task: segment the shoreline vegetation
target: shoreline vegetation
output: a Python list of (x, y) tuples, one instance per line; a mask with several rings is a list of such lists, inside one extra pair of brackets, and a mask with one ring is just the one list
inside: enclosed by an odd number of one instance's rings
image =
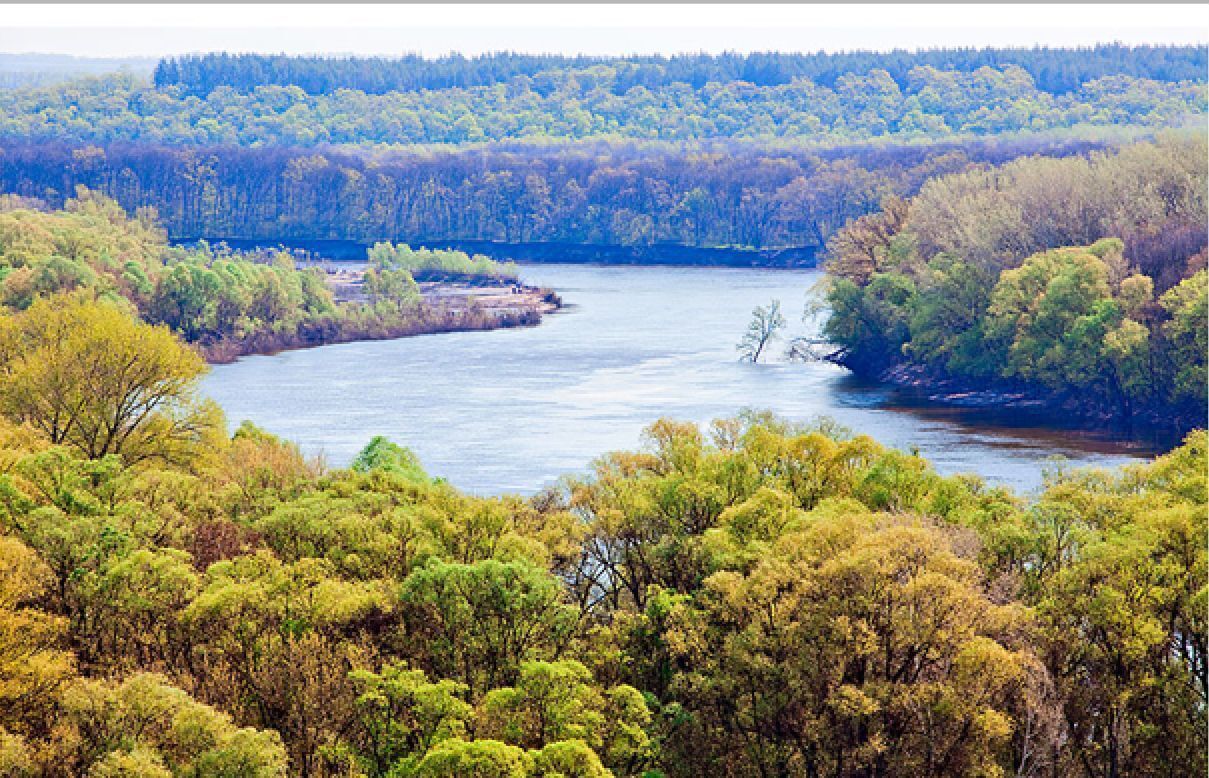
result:
[[(386, 340), (441, 333), (479, 331), (540, 325), (544, 315), (560, 310), (563, 304), (559, 295), (546, 288), (498, 282), (482, 282), (475, 284), (451, 280), (419, 283), (420, 297), (407, 318), (394, 323), (373, 321), (332, 324), (323, 321), (301, 324), (294, 333), (254, 332), (239, 339), (225, 339), (196, 345), (206, 361), (212, 364), (226, 364), (245, 356), (270, 355), (290, 350), (361, 341)], [(362, 284), (359, 273), (351, 274), (347, 271), (326, 272), (337, 302), (348, 302), (340, 296), (346, 293), (343, 287)]]
[[(755, 248), (732, 246), (696, 246), (678, 243), (656, 243), (648, 245), (633, 245), (544, 241), (516, 242), (477, 240), (454, 240), (435, 238), (410, 241), (416, 244), (482, 256), (506, 262), (624, 265), (649, 265), (731, 267), (811, 268), (819, 266), (818, 250), (812, 246), (769, 248)], [(239, 239), (211, 237), (172, 239), (172, 244), (187, 247), (203, 244), (224, 245), (236, 251), (258, 251), (280, 249), (302, 256), (321, 266), (326, 262), (339, 263), (362, 261), (373, 244), (348, 240), (321, 240)]]
[(1078, 416), (1102, 426), (1151, 425), (1181, 434), (1206, 425), (1206, 377), (1209, 281), (1206, 241), (1206, 137), (1168, 136), (1085, 157), (1020, 159), (999, 167), (936, 177), (911, 199), (888, 199), (880, 211), (854, 220), (836, 234), (828, 246), (826, 299), (830, 312), (823, 335), (838, 348), (825, 358), (866, 377), (924, 391), (941, 403), (1003, 407), (1038, 407)]
[(1075, 388), (1056, 389), (1033, 383), (973, 379), (932, 373), (927, 366), (909, 362), (871, 366), (848, 361), (841, 355), (826, 355), (823, 359), (844, 368), (863, 379), (910, 392), (907, 396), (941, 406), (998, 411), (1018, 411), (1044, 418), (1060, 415), (1078, 422), (1077, 427), (1097, 432), (1129, 435), (1141, 429), (1156, 433), (1155, 438), (1166, 442), (1177, 441), (1189, 432), (1206, 427), (1206, 417), (1193, 406), (1137, 408), (1127, 415), (1102, 403), (1092, 400)]
[(553, 291), (520, 284), (515, 265), (457, 251), (418, 249), (383, 242), (370, 247), (364, 268), (355, 272), (305, 265), (279, 250), (235, 251), (202, 243), (190, 247), (170, 246), (152, 211), (142, 209), (131, 217), (115, 202), (82, 187), (60, 212), (36, 210), (21, 198), (0, 195), (0, 308), (19, 313), (46, 296), (69, 294), (113, 303), (144, 320), (170, 329), (212, 363), (230, 362), (242, 356), (360, 340), (387, 339), (446, 332), (532, 326), (563, 304)]
[[(380, 310), (382, 301), (393, 301), (398, 315), (365, 319), (350, 317), (301, 322), (294, 332), (255, 331), (239, 339), (225, 339), (197, 345), (209, 363), (228, 363), (243, 356), (271, 354), (293, 349), (360, 341), (387, 340), (438, 333), (476, 331), (539, 325), (544, 315), (561, 309), (563, 300), (550, 289), (521, 284), (515, 264), (450, 249), (427, 249), (379, 242), (367, 248), (365, 267), (352, 268), (319, 258), (304, 260), (303, 272), (321, 272), (336, 310)], [(280, 248), (268, 249), (270, 255), (281, 255)]]

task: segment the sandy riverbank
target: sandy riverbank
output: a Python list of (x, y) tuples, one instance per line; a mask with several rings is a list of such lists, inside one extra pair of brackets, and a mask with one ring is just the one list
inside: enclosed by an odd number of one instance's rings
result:
[[(556, 295), (547, 289), (510, 282), (485, 279), (469, 280), (423, 281), (418, 283), (422, 298), (426, 303), (443, 305), (454, 309), (477, 307), (484, 311), (500, 315), (513, 314), (549, 313), (558, 309), (561, 304)], [(337, 301), (343, 303), (364, 303), (369, 301), (363, 290), (363, 271), (359, 269), (338, 269), (327, 271), (327, 281)]]

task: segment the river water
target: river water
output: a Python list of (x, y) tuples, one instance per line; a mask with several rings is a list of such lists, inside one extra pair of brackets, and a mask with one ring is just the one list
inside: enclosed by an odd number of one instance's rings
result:
[(555, 288), (569, 306), (533, 328), (433, 335), (396, 340), (343, 344), (248, 358), (212, 369), (203, 390), (223, 407), (234, 425), (244, 418), (299, 444), (307, 454), (322, 454), (331, 466), (345, 466), (372, 436), (381, 434), (416, 451), (429, 472), (473, 493), (533, 492), (564, 474), (584, 472), (601, 452), (638, 447), (644, 427), (661, 416), (703, 423), (748, 408), (769, 409), (788, 419), (804, 421), (825, 416), (892, 447), (920, 450), (943, 473), (970, 472), (1026, 492), (1037, 488), (1043, 467), (1058, 457), (1071, 466), (1122, 464), (1154, 453), (1154, 446), (1056, 426), (1055, 419), (1007, 420), (996, 414), (918, 403), (895, 390), (859, 381), (842, 369), (828, 364), (787, 362), (778, 343), (766, 364), (739, 363), (735, 348), (755, 306), (779, 299), (790, 322), (788, 336), (817, 333), (818, 319), (802, 320), (808, 291), (823, 277), (815, 270), (523, 265), (524, 281)]

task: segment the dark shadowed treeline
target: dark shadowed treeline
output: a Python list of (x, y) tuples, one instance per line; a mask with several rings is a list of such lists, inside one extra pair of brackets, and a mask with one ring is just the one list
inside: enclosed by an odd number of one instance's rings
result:
[(381, 239), (431, 245), (450, 240), (647, 245), (667, 242), (691, 246), (819, 247), (848, 220), (876, 209), (887, 196), (912, 194), (930, 177), (1032, 153), (1064, 156), (1101, 145), (1072, 139), (1026, 139), (957, 144), (864, 146), (814, 152), (734, 143), (685, 148), (668, 144), (604, 143), (399, 151), (375, 154), (346, 149), (302, 150), (233, 147), (189, 149), (142, 145), (108, 147), (12, 143), (0, 157), (0, 189), (57, 206), (81, 184), (111, 196), (129, 210), (152, 205), (173, 238), (226, 238), (276, 240), (344, 239), (370, 244)]
[(156, 87), (181, 86), (190, 94), (204, 96), (223, 85), (245, 92), (264, 85), (297, 86), (311, 94), (327, 94), (340, 89), (353, 89), (372, 94), (491, 85), (560, 70), (583, 70), (602, 65), (616, 69), (619, 74), (611, 89), (619, 95), (635, 87), (653, 88), (682, 82), (697, 89), (709, 82), (743, 81), (758, 86), (775, 86), (802, 77), (831, 88), (841, 76), (884, 69), (901, 88), (907, 85), (912, 68), (924, 67), (963, 72), (1014, 65), (1026, 71), (1043, 91), (1054, 93), (1070, 91), (1084, 83), (1106, 75), (1119, 74), (1161, 81), (1204, 80), (1207, 64), (1205, 46), (1101, 45), (1077, 48), (965, 48), (883, 52), (865, 51), (801, 53), (770, 52), (611, 57), (544, 55), (498, 52), (469, 57), (456, 54), (429, 59), (414, 54), (396, 58), (307, 56), (215, 53), (172, 57), (162, 60), (155, 69), (154, 80)]

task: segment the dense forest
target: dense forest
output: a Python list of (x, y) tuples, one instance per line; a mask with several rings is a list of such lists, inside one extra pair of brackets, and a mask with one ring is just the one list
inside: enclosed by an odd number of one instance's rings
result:
[[(1144, 778), (1209, 771), (1209, 537), (1209, 436), (1194, 430), (1170, 453), (1114, 472), (1049, 467), (1041, 491), (1025, 498), (971, 476), (941, 476), (920, 456), (887, 448), (824, 419), (798, 425), (754, 410), (701, 427), (667, 419), (650, 425), (640, 450), (609, 453), (532, 497), (467, 495), (425, 469), (410, 450), (377, 437), (341, 470), (246, 422), (232, 435), (221, 410), (200, 393), (207, 358), (309, 343), (498, 325), (500, 320), (425, 302), (420, 281), (514, 282), (516, 268), (436, 247), (441, 239), (826, 248), (834, 357), (859, 371), (1047, 393), (1108, 415), (1204, 427), (1207, 317), (1205, 134), (1164, 129), (1205, 118), (1205, 48), (1105, 46), (1087, 50), (985, 50), (591, 60), (500, 55), (427, 61), (205, 56), (162, 61), (150, 86), (129, 75), (0, 92), (0, 580), (0, 776), (18, 778), (322, 778), (693, 778), (697, 776)], [(173, 247), (167, 237), (346, 238), (372, 245), (356, 299), (338, 299), (322, 272), (278, 251), (240, 253), (206, 243)]]
[(1074, 408), (1124, 419), (1141, 415), (1151, 424), (1205, 427), (1207, 339), (1206, 229), (1207, 151), (1205, 136), (1169, 138), (1069, 159), (1036, 157), (932, 179), (912, 198), (890, 200), (881, 211), (856, 219), (832, 238), (827, 266), (834, 277), (827, 296), (832, 312), (825, 332), (844, 349), (836, 358), (863, 373), (931, 382), (952, 378), (966, 383), (1044, 389), (1072, 402)]
[(453, 251), (435, 251), (383, 244), (375, 246), (361, 286), (364, 299), (336, 301), (323, 269), (299, 266), (293, 257), (282, 252), (233, 252), (203, 243), (193, 248), (169, 247), (164, 232), (146, 209), (131, 218), (113, 201), (82, 188), (62, 211), (47, 212), (28, 208), (19, 198), (0, 197), (0, 314), (25, 310), (42, 298), (66, 294), (109, 301), (149, 322), (164, 325), (212, 359), (226, 360), (245, 353), (264, 353), (292, 347), (462, 329), (476, 329), (537, 323), (530, 315), (494, 316), (470, 307), (458, 310), (422, 298), (416, 280), (485, 280), (510, 283), (516, 281), (515, 267)]
[(699, 88), (707, 84), (740, 81), (757, 86), (777, 86), (802, 78), (832, 88), (842, 76), (885, 70), (900, 87), (907, 87), (913, 69), (922, 67), (971, 73), (984, 67), (1000, 69), (1010, 65), (1023, 69), (1041, 90), (1052, 93), (1075, 91), (1084, 83), (1112, 74), (1170, 82), (1204, 80), (1209, 61), (1206, 47), (1104, 44), (1089, 48), (981, 48), (800, 53), (772, 52), (610, 57), (544, 55), (498, 52), (471, 57), (454, 54), (432, 60), (415, 55), (394, 58), (374, 57), (334, 57), (215, 53), (165, 58), (155, 67), (154, 82), (157, 87), (181, 86), (190, 94), (204, 96), (223, 86), (246, 92), (267, 85), (296, 86), (310, 94), (328, 94), (344, 88), (375, 94), (491, 85), (555, 71), (582, 71), (597, 66), (613, 67), (619, 73), (611, 86), (618, 95), (638, 86), (648, 89), (680, 83)]
[(39, 88), (0, 90), (0, 136), (96, 143), (130, 142), (199, 145), (452, 144), (510, 140), (626, 138), (686, 141), (714, 138), (778, 139), (832, 144), (877, 138), (934, 139), (1124, 125), (1163, 127), (1190, 123), (1206, 111), (1205, 80), (1162, 81), (1111, 74), (1086, 82), (1073, 92), (1054, 94), (1039, 89), (1026, 71), (1014, 66), (969, 72), (916, 68), (902, 88), (884, 69), (841, 76), (833, 88), (802, 79), (774, 86), (757, 86), (744, 81), (710, 82), (698, 88), (682, 83), (617, 91), (618, 69), (606, 65), (579, 71), (550, 71), (536, 78), (478, 87), (372, 94), (350, 89), (312, 96), (296, 86), (263, 86), (246, 93), (222, 86), (199, 98), (177, 87), (153, 88), (130, 74), (87, 79)]
[(886, 53), (706, 55), (602, 59), (498, 54), (475, 57), (368, 59), (215, 54), (164, 59), (152, 84), (130, 73), (0, 91), (0, 189), (59, 207), (81, 184), (115, 198), (127, 211), (153, 205), (173, 238), (389, 241), (431, 245), (446, 241), (478, 241), (819, 249), (845, 221), (877, 209), (886, 196), (911, 196), (927, 178), (1025, 154), (1067, 155), (1203, 122), (1207, 108), (1205, 47), (1132, 47), (1113, 45), (1084, 49), (965, 49)]
[(605, 778), (609, 776), (1113, 776), (1196, 775), (1206, 770), (1206, 437), (1199, 431), (1166, 457), (1116, 473), (1053, 471), (1041, 496), (1028, 501), (969, 477), (939, 477), (926, 462), (829, 425), (795, 426), (758, 414), (715, 422), (708, 430), (664, 420), (648, 429), (644, 450), (605, 455), (590, 472), (530, 499), (469, 497), (427, 474), (407, 450), (377, 438), (344, 470), (328, 471), (290, 445), (246, 424), (228, 439), (220, 413), (196, 395), (203, 362), (165, 329), (140, 322), (112, 304), (75, 297), (48, 297), (0, 320), (0, 770), (7, 776), (421, 776), (427, 778)]
[(884, 197), (911, 195), (930, 177), (1035, 153), (1061, 157), (1103, 147), (1104, 142), (1074, 138), (993, 139), (970, 143), (844, 147), (817, 151), (739, 143), (721, 143), (689, 148), (663, 143), (586, 143), (456, 149), (421, 149), (372, 153), (345, 148), (324, 150), (226, 147), (195, 149), (140, 145), (90, 146), (11, 143), (0, 157), (0, 189), (57, 207), (81, 185), (109, 194), (130, 211), (152, 205), (173, 238), (254, 238), (264, 241), (342, 239), (371, 244), (382, 239), (431, 246), (454, 240), (604, 244), (822, 248), (828, 238), (849, 220), (877, 209)]

